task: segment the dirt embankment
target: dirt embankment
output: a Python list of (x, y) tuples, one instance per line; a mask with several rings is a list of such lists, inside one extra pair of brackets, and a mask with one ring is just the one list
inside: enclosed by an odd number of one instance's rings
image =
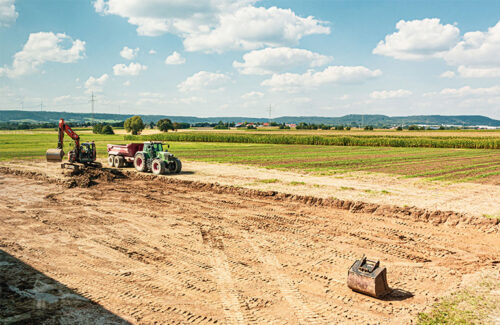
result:
[[(244, 189), (229, 186), (180, 180), (170, 176), (160, 177), (144, 174), (132, 174), (120, 179), (96, 177), (92, 186), (83, 185), (69, 188), (63, 177), (52, 184), (2, 170), (0, 177), (0, 250), (66, 287), (69, 291), (46, 291), (32, 278), (24, 287), (20, 278), (37, 276), (28, 272), (8, 273), (10, 289), (0, 292), (0, 298), (6, 293), (16, 298), (1, 300), (9, 305), (9, 316), (20, 317), (28, 311), (19, 305), (25, 293), (35, 294), (32, 300), (38, 302), (42, 297), (58, 298), (67, 314), (81, 313), (80, 297), (96, 303), (117, 317), (135, 324), (155, 324), (168, 322), (174, 324), (411, 324), (418, 314), (442, 296), (458, 289), (464, 276), (481, 270), (494, 275), (498, 275), (498, 233), (488, 233), (478, 225), (459, 223), (460, 230), (445, 223), (415, 222), (410, 217), (376, 214), (381, 208), (372, 211), (366, 205), (353, 202), (327, 201), (318, 198)], [(363, 254), (380, 260), (387, 267), (389, 284), (395, 291), (382, 299), (375, 299), (354, 292), (347, 287), (345, 278), (350, 265)], [(56, 305), (52, 305), (38, 317), (63, 317), (52, 312)], [(46, 278), (41, 278), (39, 282), (57, 285)], [(13, 266), (0, 263), (0, 275), (4, 268)], [(95, 316), (104, 315), (97, 310)], [(26, 174), (35, 178), (41, 175)]]
[(344, 200), (332, 198), (323, 198), (305, 195), (301, 195), (253, 189), (224, 185), (172, 178), (147, 174), (142, 174), (129, 170), (121, 170), (110, 168), (104, 168), (100, 169), (92, 168), (75, 172), (65, 173), (66, 177), (60, 178), (50, 177), (40, 172), (20, 170), (7, 167), (0, 167), (0, 173), (19, 175), (52, 183), (62, 184), (70, 188), (75, 187), (87, 187), (103, 183), (107, 183), (126, 178), (151, 182), (186, 186), (200, 190), (210, 191), (216, 193), (236, 194), (245, 197), (266, 198), (277, 201), (297, 202), (312, 206), (329, 207), (348, 211), (352, 213), (367, 213), (387, 217), (395, 217), (404, 219), (431, 223), (435, 225), (444, 224), (450, 226), (458, 226), (467, 225), (476, 227), (487, 232), (499, 232), (500, 219), (474, 216), (452, 211), (445, 211), (424, 209), (413, 206), (407, 206), (403, 207), (395, 205), (369, 203), (358, 201)]

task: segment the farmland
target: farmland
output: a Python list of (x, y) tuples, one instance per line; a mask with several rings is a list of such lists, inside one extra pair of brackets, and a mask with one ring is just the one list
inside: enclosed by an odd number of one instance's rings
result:
[[(390, 147), (347, 146), (301, 145), (201, 142), (183, 142), (171, 141), (171, 151), (182, 159), (209, 162), (243, 164), (275, 169), (290, 170), (321, 175), (331, 175), (354, 172), (372, 172), (394, 174), (406, 177), (422, 177), (432, 180), (498, 183), (500, 171), (500, 150), (477, 149)], [(46, 148), (55, 147), (54, 134), (42, 133), (30, 134), (0, 134), (0, 160), (19, 159), (43, 159)], [(126, 143), (122, 135), (98, 135), (81, 133), (82, 141), (95, 140), (99, 158), (106, 158), (106, 143)], [(65, 151), (70, 150), (71, 142), (65, 141)], [(149, 139), (153, 136), (146, 136), (142, 138)], [(142, 141), (140, 137), (135, 137), (138, 141)]]
[[(490, 315), (498, 299), (491, 293), (498, 270), (499, 193), (500, 151), (491, 149), (260, 143), (169, 141), (171, 151), (184, 162), (182, 174), (159, 176), (135, 173), (134, 168), (91, 170), (86, 174), (61, 173), (59, 165), (43, 161), (45, 150), (56, 145), (56, 133), (47, 129), (0, 133), (0, 213), (0, 248), (0, 279), (8, 284), (7, 295), (0, 295), (0, 302), (9, 308), (0, 311), (0, 320), (26, 315), (38, 296), (29, 293), (43, 294), (58, 302), (47, 305), (35, 315), (39, 323), (62, 322), (94, 323), (98, 322), (150, 324), (158, 323), (241, 324), (366, 323), (401, 324), (438, 318), (459, 302), (447, 297), (454, 292), (473, 292), (475, 296), (460, 299), (460, 304), (483, 300), (480, 314), (464, 309), (465, 314), (481, 320)], [(388, 284), (395, 290), (383, 299), (375, 299), (355, 293), (345, 286), (345, 274), (352, 262), (364, 254), (379, 259), (388, 269)], [(106, 158), (106, 144), (131, 142), (122, 135), (94, 135), (83, 129), (78, 131), (83, 141), (95, 140), (101, 162)], [(16, 292), (23, 292), (24, 303), (13, 303)], [(465, 277), (478, 279), (468, 283), (470, 290), (463, 287)], [(70, 150), (72, 142), (66, 139), (65, 151)], [(434, 312), (430, 307), (444, 297)]]

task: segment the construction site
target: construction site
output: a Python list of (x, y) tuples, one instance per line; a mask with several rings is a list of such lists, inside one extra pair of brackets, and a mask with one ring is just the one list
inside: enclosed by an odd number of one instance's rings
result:
[[(217, 175), (204, 172), (201, 164), (186, 163), (184, 171), (178, 175), (159, 175), (140, 173), (132, 168), (87, 167), (83, 170), (61, 169), (59, 164), (35, 160), (4, 162), (0, 168), (1, 225), (0, 240), (1, 319), (5, 324), (24, 323), (50, 324), (83, 323), (184, 324), (412, 324), (420, 313), (444, 296), (472, 284), (497, 277), (499, 272), (498, 220), (457, 212), (309, 196), (206, 181)], [(351, 290), (347, 284), (349, 268), (364, 255), (380, 260), (387, 272), (387, 280), (390, 290), (379, 298)], [(243, 178), (259, 177), (257, 168), (249, 168)]]

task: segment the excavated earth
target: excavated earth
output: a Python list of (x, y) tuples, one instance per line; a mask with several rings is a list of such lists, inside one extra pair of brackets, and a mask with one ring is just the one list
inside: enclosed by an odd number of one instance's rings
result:
[[(427, 309), (439, 298), (460, 288), (463, 278), (478, 271), (497, 275), (500, 269), (499, 220), (450, 212), (289, 194), (142, 174), (111, 169), (97, 169), (57, 176), (6, 167), (0, 167), (0, 306), (0, 324), (31, 320), (38, 324), (76, 323), (201, 324), (413, 324), (418, 313)], [(353, 292), (345, 286), (349, 265), (364, 254), (381, 260), (388, 270), (388, 281), (394, 292), (382, 299), (376, 299)]]

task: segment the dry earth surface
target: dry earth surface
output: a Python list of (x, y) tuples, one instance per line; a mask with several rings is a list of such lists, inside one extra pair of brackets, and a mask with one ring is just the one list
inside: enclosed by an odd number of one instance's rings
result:
[[(454, 218), (445, 214), (405, 214), (386, 206), (363, 205), (339, 200), (327, 201), (309, 196), (285, 195), (214, 184), (209, 182), (232, 169), (224, 165), (186, 164), (185, 173), (177, 176), (154, 176), (106, 169), (75, 176), (62, 176), (60, 170), (43, 162), (22, 162), (0, 169), (0, 265), (2, 285), (0, 303), (8, 307), (0, 311), (1, 321), (14, 322), (30, 315), (40, 323), (51, 324), (95, 320), (102, 323), (241, 324), (405, 324), (414, 322), (417, 313), (426, 309), (440, 297), (458, 289), (465, 276), (479, 272), (496, 275), (499, 271), (499, 223), (485, 218)], [(376, 299), (352, 292), (345, 284), (348, 267), (363, 254), (381, 259), (388, 270), (388, 281), (394, 292), (383, 299)], [(237, 167), (218, 183), (256, 181), (264, 171)], [(280, 183), (258, 185), (284, 186), (292, 176), (285, 173)], [(378, 186), (380, 181), (374, 178), (372, 186)]]

